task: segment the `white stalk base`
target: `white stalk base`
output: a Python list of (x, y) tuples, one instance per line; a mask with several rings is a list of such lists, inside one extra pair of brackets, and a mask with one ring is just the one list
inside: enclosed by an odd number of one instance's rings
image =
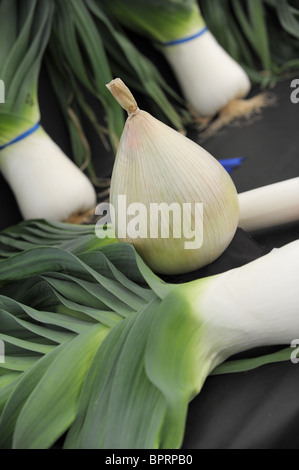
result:
[(77, 166), (67, 157), (42, 128), (23, 140), (8, 147), (0, 152), (0, 167), (3, 174), (14, 194), (22, 215), (24, 219), (37, 219), (42, 218), (59, 221), (66, 221), (73, 213), (86, 211), (96, 206), (96, 194), (93, 186), (89, 180)]
[(250, 232), (299, 221), (299, 177), (296, 178), (259, 188), (239, 194), (240, 214), (240, 219), (239, 226), (246, 231)]
[(243, 69), (220, 45), (208, 30), (205, 33), (194, 39), (180, 44), (162, 47), (163, 52), (174, 71), (186, 99), (195, 111), (204, 117), (210, 117), (215, 115), (233, 99), (244, 98), (250, 90), (251, 86), (250, 80)]
[(272, 251), (273, 252), (246, 265), (208, 279), (204, 290), (198, 299), (197, 308), (209, 331), (210, 340), (215, 343), (215, 349), (220, 352), (221, 360), (234, 354), (257, 347), (275, 345), (290, 345), (293, 340), (299, 338), (299, 240)]

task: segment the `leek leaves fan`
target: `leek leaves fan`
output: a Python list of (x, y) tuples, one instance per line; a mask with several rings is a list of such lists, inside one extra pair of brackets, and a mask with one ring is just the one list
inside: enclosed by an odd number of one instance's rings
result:
[[(24, 251), (1, 262), (1, 339), (6, 343), (5, 361), (1, 366), (1, 400), (2, 410), (0, 426), (1, 447), (32, 448), (48, 448), (68, 429), (75, 417), (80, 390), (95, 353), (107, 333), (121, 320), (130, 316), (144, 307), (155, 296), (149, 289), (138, 285), (126, 278), (109, 260), (109, 251), (106, 257), (100, 252), (78, 257), (61, 249), (52, 247)], [(132, 253), (127, 253), (127, 258), (132, 258)]]
[[(130, 245), (98, 240), (95, 252), (90, 227), (70, 227), (41, 220), (9, 229), (1, 240), (1, 251), (12, 249), (0, 262), (0, 297), (1, 339), (5, 345), (5, 362), (0, 364), (0, 448), (50, 448), (61, 438), (60, 445), (67, 448), (179, 448), (182, 442), (189, 401), (199, 392), (206, 377), (214, 368), (214, 373), (229, 373), (256, 367), (268, 362), (289, 359), (289, 349), (277, 355), (237, 362), (226, 362), (215, 370), (217, 356), (210, 350), (217, 341), (209, 343), (210, 333), (205, 320), (196, 314), (197, 308), (192, 302), (191, 290), (201, 296), (208, 281), (180, 285), (168, 284), (159, 279), (142, 261)], [(288, 265), (290, 256), (294, 261), (298, 244), (285, 251)], [(78, 243), (71, 244), (71, 238), (78, 239)], [(295, 280), (289, 284), (291, 290)], [(215, 334), (219, 334), (215, 324)]]
[(104, 246), (117, 242), (114, 232), (111, 226), (101, 227), (97, 227), (96, 230), (94, 225), (81, 225), (69, 224), (46, 220), (39, 219), (35, 220), (25, 221), (15, 226), (8, 227), (0, 233), (0, 260), (7, 258), (26, 250), (39, 246), (49, 246), (63, 249), (74, 254), (78, 254), (95, 250)]

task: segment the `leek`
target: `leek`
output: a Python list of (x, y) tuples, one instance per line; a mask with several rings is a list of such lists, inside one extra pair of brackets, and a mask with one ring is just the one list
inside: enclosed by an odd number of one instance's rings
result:
[(5, 47), (0, 59), (0, 76), (5, 84), (6, 102), (0, 106), (0, 168), (14, 194), (24, 219), (35, 218), (48, 218), (54, 220), (66, 220), (74, 213), (88, 211), (96, 205), (96, 193), (90, 181), (53, 141), (40, 124), (40, 113), (38, 101), (38, 80), (41, 61), (48, 42), (51, 30), (54, 5), (52, 1), (39, 2), (35, 0), (18, 2), (14, 0), (2, 0), (0, 4), (0, 20), (1, 42)]
[(239, 194), (240, 214), (239, 226), (249, 232), (263, 229), (267, 229), (281, 225), (299, 221), (299, 177), (283, 181), (245, 192)]
[(120, 23), (139, 33), (143, 34), (155, 41), (170, 64), (176, 76), (185, 97), (190, 106), (202, 117), (212, 117), (228, 105), (232, 101), (245, 97), (249, 93), (251, 86), (248, 76), (239, 64), (221, 47), (207, 27), (195, 0), (182, 1), (178, 0), (168, 0), (164, 2), (158, 2), (154, 0), (144, 0), (140, 1), (132, 0), (117, 0), (113, 2), (105, 2), (106, 7), (110, 10)]
[(91, 367), (82, 391), (78, 416), (66, 439), (66, 447), (85, 449), (103, 448), (110, 449), (155, 448), (170, 449), (179, 448), (182, 442), (188, 403), (200, 391), (208, 374), (228, 357), (233, 354), (260, 345), (289, 344), (299, 327), (298, 307), (299, 255), (299, 243), (295, 242), (243, 267), (217, 276), (176, 287), (158, 283), (149, 272), (145, 277), (163, 301), (157, 309), (153, 304), (135, 316), (119, 324), (102, 344)]
[(270, 355), (240, 364), (226, 360), (234, 354), (261, 346), (290, 344), (299, 328), (298, 306), (299, 242), (295, 241), (239, 268), (213, 276), (178, 285), (163, 282), (148, 268), (130, 245), (120, 243), (104, 246), (97, 251), (75, 255), (53, 246), (28, 249), (0, 261), (1, 336), (6, 339), (7, 353), (5, 364), (0, 364), (1, 377), (6, 377), (0, 383), (0, 448), (49, 448), (66, 433), (63, 448), (148, 449), (172, 449), (181, 447), (189, 402), (200, 391), (208, 374), (233, 372), (259, 366), (272, 360), (288, 360), (287, 350), (278, 355)]

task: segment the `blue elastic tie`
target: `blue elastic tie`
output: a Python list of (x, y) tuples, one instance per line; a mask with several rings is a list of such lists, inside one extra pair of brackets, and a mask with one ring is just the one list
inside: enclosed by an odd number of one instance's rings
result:
[(193, 35), (188, 37), (175, 40), (167, 42), (159, 42), (157, 43), (163, 46), (170, 46), (179, 44), (190, 41), (202, 35), (206, 32), (208, 31), (208, 27), (204, 27), (202, 30)]
[(236, 157), (238, 158), (233, 158), (229, 159), (219, 160), (219, 164), (220, 162), (224, 168), (229, 172), (227, 173), (231, 173), (233, 170), (241, 165), (244, 159), (243, 157)]
[(36, 131), (37, 131), (40, 126), (40, 122), (38, 122), (38, 123), (28, 130), (11, 141), (1, 146), (0, 147), (0, 151), (11, 145), (20, 141), (24, 139)]

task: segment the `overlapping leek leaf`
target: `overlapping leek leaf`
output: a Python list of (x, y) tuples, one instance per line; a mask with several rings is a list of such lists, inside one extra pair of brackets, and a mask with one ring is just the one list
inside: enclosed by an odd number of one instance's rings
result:
[(99, 238), (96, 234), (95, 225), (80, 225), (68, 224), (47, 220), (31, 220), (25, 221), (17, 225), (9, 227), (0, 233), (0, 259), (9, 257), (24, 250), (39, 246), (52, 246), (61, 248), (72, 253), (77, 254), (89, 251), (93, 251), (106, 245), (116, 243), (113, 230), (109, 226), (106, 230), (104, 238)]
[[(96, 271), (70, 252), (53, 247), (43, 247), (25, 251), (5, 259), (0, 264), (2, 272), (1, 295), (10, 289), (14, 290), (15, 283), (40, 279), (49, 287), (52, 306), (50, 311), (43, 311), (35, 308), (34, 296), (28, 294), (25, 289), (17, 294), (18, 300), (14, 300), (4, 295), (0, 297), (1, 311), (1, 337), (6, 343), (5, 363), (0, 365), (0, 371), (6, 370), (7, 379), (0, 382), (0, 401), (3, 411), (0, 423), (1, 446), (48, 448), (67, 430), (75, 416), (79, 392), (93, 356), (103, 339), (110, 330), (151, 301), (155, 296), (148, 288), (141, 286), (126, 278), (124, 274), (111, 264), (108, 258), (98, 252)], [(12, 375), (15, 371), (23, 372), (21, 375)]]
[[(183, 436), (188, 404), (191, 398), (201, 386), (201, 377), (205, 377), (206, 371), (205, 365), (200, 373), (201, 364), (197, 354), (198, 335), (200, 327), (195, 318), (191, 319), (187, 305), (183, 305), (176, 295), (171, 296), (163, 303), (150, 305), (125, 323), (120, 324), (107, 339), (100, 348), (91, 368), (82, 392), (78, 417), (71, 429), (66, 440), (66, 448), (179, 448)], [(104, 426), (96, 426), (96, 422), (101, 422)], [(167, 341), (164, 340), (167, 330)]]
[(149, 380), (144, 368), (144, 349), (152, 320), (160, 301), (156, 299), (133, 317), (126, 320), (113, 329), (107, 340), (99, 350), (91, 367), (81, 395), (78, 417), (68, 435), (65, 448), (153, 448), (165, 409), (165, 398)]
[[(13, 436), (13, 447), (20, 448), (46, 448), (53, 444), (68, 428), (74, 419), (76, 414), (78, 398), (85, 376), (89, 368), (92, 359), (99, 345), (109, 330), (98, 323), (91, 327), (86, 333), (79, 335), (62, 349), (44, 373), (26, 400), (17, 420)], [(24, 390), (21, 381), (19, 386)], [(14, 396), (8, 404), (14, 401)]]

